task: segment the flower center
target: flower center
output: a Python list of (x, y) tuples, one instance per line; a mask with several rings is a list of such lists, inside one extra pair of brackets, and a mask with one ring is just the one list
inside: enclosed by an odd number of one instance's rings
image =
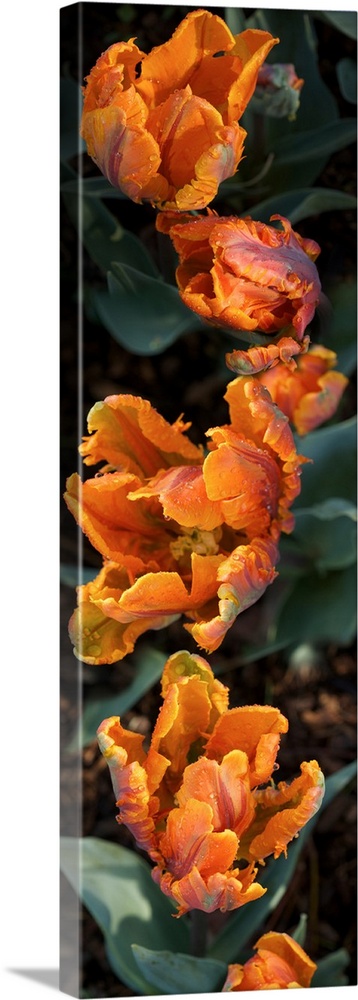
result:
[(170, 549), (175, 560), (179, 561), (194, 552), (201, 555), (214, 555), (218, 553), (219, 549), (219, 544), (222, 533), (221, 527), (216, 527), (213, 531), (203, 530), (196, 528), (182, 533), (175, 540), (170, 543)]

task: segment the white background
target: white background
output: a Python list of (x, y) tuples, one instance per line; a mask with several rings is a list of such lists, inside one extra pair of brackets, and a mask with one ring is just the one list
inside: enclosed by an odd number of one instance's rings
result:
[[(51, 1000), (58, 991), (56, 976), (59, 961), (58, 876), (58, 708), (59, 668), (58, 637), (58, 498), (63, 490), (58, 478), (58, 336), (58, 89), (59, 5), (51, 0), (19, 0), (3, 5), (1, 15), (1, 68), (4, 74), (1, 89), (1, 191), (2, 327), (1, 462), (1, 584), (3, 707), (0, 845), (2, 869), (1, 886), (1, 995), (8, 1000)], [(340, 9), (341, 4), (306, 3), (303, 9)], [(354, 986), (344, 990), (344, 1000), (357, 992)], [(243, 6), (282, 6), (262, 2)], [(333, 1000), (338, 991), (331, 990), (328, 997)], [(284, 2), (285, 9), (300, 6)], [(324, 990), (314, 991), (318, 1000)]]

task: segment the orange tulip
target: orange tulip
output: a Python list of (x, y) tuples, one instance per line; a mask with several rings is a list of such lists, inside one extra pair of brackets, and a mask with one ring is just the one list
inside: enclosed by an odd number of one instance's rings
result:
[(293, 231), (288, 220), (278, 215), (271, 216), (271, 220), (281, 220), (282, 230), (248, 218), (220, 217), (211, 211), (204, 217), (185, 217), (180, 220), (175, 212), (159, 213), (156, 223), (158, 230), (169, 233), (180, 260), (176, 273), (178, 288), (184, 303), (210, 323), (234, 331), (261, 331), (271, 336), (282, 330), (301, 343), (306, 328), (312, 319), (320, 296), (320, 282), (314, 261), (321, 250), (313, 240), (302, 237)]
[(230, 417), (229, 424), (209, 429), (209, 454), (192, 444), (184, 432), (189, 427), (180, 420), (171, 426), (144, 399), (123, 395), (110, 397), (90, 410), (88, 425), (91, 433), (79, 448), (87, 465), (105, 461), (100, 474), (82, 483), (77, 473), (68, 478), (65, 501), (78, 523), (104, 559), (104, 566), (95, 580), (78, 589), (78, 607), (70, 622), (70, 634), (78, 657), (89, 663), (115, 662), (133, 649), (137, 637), (148, 629), (164, 627), (184, 613), (193, 623), (185, 625), (200, 646), (211, 651), (218, 647), (239, 613), (257, 601), (275, 577), (280, 533), (292, 531), (294, 520), (290, 508), (300, 489), (300, 470), (303, 459), (297, 455), (287, 418), (273, 404), (267, 390), (250, 378), (238, 378), (229, 384), (226, 395)]
[(89, 154), (109, 181), (137, 203), (147, 199), (156, 205), (182, 210), (203, 208), (214, 198), (222, 180), (233, 175), (242, 157), (246, 131), (237, 124), (253, 93), (259, 69), (276, 41), (268, 32), (250, 29), (234, 36), (221, 18), (204, 10), (189, 12), (169, 40), (146, 54), (135, 45), (134, 39), (116, 43), (100, 56), (86, 81), (81, 129)]
[(228, 975), (222, 992), (299, 988), (306, 988), (310, 987), (312, 977), (317, 967), (297, 942), (287, 934), (272, 931), (261, 936), (254, 947), (258, 954), (248, 960), (244, 965), (236, 964), (228, 965)]
[(323, 793), (323, 776), (316, 761), (301, 764), (302, 775), (290, 785), (281, 782), (276, 790), (272, 781), (281, 734), (287, 732), (288, 722), (278, 710), (270, 706), (253, 706), (228, 709), (228, 689), (215, 678), (208, 663), (201, 657), (181, 651), (168, 658), (162, 680), (163, 704), (158, 716), (148, 751), (142, 750), (143, 737), (123, 729), (118, 716), (104, 720), (97, 731), (99, 746), (110, 768), (115, 797), (119, 811), (118, 822), (126, 825), (133, 835), (139, 848), (146, 851), (155, 863), (153, 878), (178, 907), (178, 916), (194, 908), (211, 912), (216, 909), (231, 910), (263, 895), (265, 891), (255, 880), (258, 862), (270, 855), (278, 857), (319, 807)]
[(300, 435), (308, 433), (332, 417), (336, 410), (342, 395), (348, 383), (348, 379), (341, 373), (332, 371), (338, 359), (334, 352), (320, 345), (312, 345), (308, 353), (299, 357), (296, 370), (290, 372), (284, 364), (280, 363), (259, 375), (259, 381), (269, 389), (272, 398), (293, 424)]

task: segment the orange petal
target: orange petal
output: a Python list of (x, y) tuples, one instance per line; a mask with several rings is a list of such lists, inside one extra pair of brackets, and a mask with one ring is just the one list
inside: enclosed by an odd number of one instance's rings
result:
[[(226, 363), (228, 367), (238, 375), (254, 375), (271, 370), (281, 362), (286, 365), (289, 371), (294, 371), (297, 366), (294, 356), (308, 350), (309, 338), (307, 335), (300, 344), (290, 337), (283, 337), (275, 344), (271, 344), (267, 347), (263, 346), (255, 346), (246, 350), (235, 350), (226, 354)], [(270, 390), (270, 387), (263, 377), (261, 380)]]
[(196, 675), (189, 677), (181, 677), (178, 682), (169, 685), (153, 733), (150, 749), (148, 755), (149, 762), (152, 750), (158, 751), (170, 761), (170, 765), (167, 775), (167, 783), (172, 791), (176, 792), (182, 779), (183, 772), (188, 762), (188, 755), (192, 747), (197, 741), (201, 740), (209, 725), (211, 710), (211, 704), (206, 684)]
[(258, 823), (260, 831), (252, 839), (249, 850), (249, 856), (256, 859), (266, 857), (271, 854), (276, 858), (283, 852), (286, 856), (288, 844), (316, 812), (321, 804), (324, 793), (324, 777), (316, 761), (301, 764), (301, 775), (289, 785), (281, 781), (277, 788), (270, 788), (255, 793), (257, 805), (257, 817), (254, 823), (253, 832)]
[(220, 17), (204, 10), (197, 10), (189, 13), (179, 25), (169, 41), (153, 49), (142, 61), (140, 78), (137, 84), (137, 89), (144, 97), (149, 106), (157, 105), (167, 98), (174, 90), (183, 88), (190, 82), (193, 74), (207, 54), (228, 50), (234, 45), (234, 39), (229, 29)]
[(280, 363), (276, 368), (260, 374), (260, 382), (267, 387), (272, 398), (295, 426), (299, 434), (306, 434), (331, 417), (335, 412), (348, 380), (343, 374), (331, 371), (337, 360), (336, 354), (320, 345), (312, 345), (308, 353), (298, 359), (296, 370), (290, 372)]
[(145, 757), (145, 753), (142, 747), (144, 736), (130, 731), (123, 728), (120, 722), (120, 718), (114, 716), (104, 720), (97, 729), (97, 737), (100, 749), (109, 766), (115, 795), (118, 800), (120, 787), (120, 778), (123, 767), (127, 766), (135, 761), (140, 765)]
[(202, 682), (206, 687), (211, 706), (211, 710), (209, 726), (209, 731), (211, 731), (218, 716), (222, 714), (228, 707), (229, 693), (229, 689), (214, 677), (212, 670), (208, 662), (202, 657), (196, 654), (190, 654), (186, 650), (182, 650), (169, 657), (164, 667), (162, 677), (162, 695), (164, 698), (169, 685), (183, 677), (198, 676)]
[(139, 96), (133, 90), (133, 106), (127, 110), (112, 104), (106, 108), (87, 113), (83, 118), (82, 135), (87, 145), (88, 152), (101, 171), (113, 186), (120, 188), (128, 197), (135, 201), (141, 201), (150, 184), (160, 185), (160, 196), (165, 199), (168, 192), (168, 182), (163, 178), (157, 179), (161, 160), (158, 144), (146, 127), (138, 124), (138, 119), (146, 117), (146, 111), (141, 106)]
[(260, 951), (270, 952), (271, 956), (276, 955), (285, 961), (290, 966), (294, 973), (296, 981), (303, 987), (309, 988), (313, 974), (317, 967), (297, 942), (287, 934), (275, 932), (271, 931), (261, 936), (254, 947)]
[(241, 117), (254, 92), (259, 70), (272, 48), (279, 42), (279, 38), (274, 38), (267, 32), (254, 29), (248, 29), (235, 36), (235, 45), (232, 53), (241, 61), (241, 71), (231, 89), (229, 97), (229, 120), (235, 120)]
[(105, 663), (109, 664), (121, 660), (124, 656), (133, 651), (137, 638), (146, 631), (152, 628), (156, 629), (166, 627), (174, 618), (150, 616), (139, 618), (131, 622), (121, 621), (116, 617), (119, 601), (124, 589), (128, 586), (128, 575), (126, 570), (112, 563), (107, 563), (95, 579), (85, 586), (78, 588), (78, 607), (74, 612), (69, 623), (69, 634), (74, 647), (74, 652), (77, 658), (92, 665)]
[(294, 528), (294, 518), (290, 511), (291, 505), (300, 492), (301, 486), (300, 476), (301, 466), (305, 460), (303, 456), (297, 454), (294, 440), (287, 416), (283, 414), (273, 402), (269, 394), (256, 378), (240, 377), (229, 383), (224, 399), (228, 400), (232, 425), (240, 433), (253, 440), (257, 445), (269, 450), (279, 462), (281, 471), (281, 486), (278, 507), (279, 529), (288, 533)]
[(132, 502), (128, 497), (130, 489), (135, 489), (141, 481), (135, 476), (122, 473), (108, 473), (82, 483), (78, 475), (74, 474), (67, 480), (67, 490), (64, 497), (68, 507), (78, 523), (93, 545), (103, 556), (125, 566), (132, 573), (142, 572), (146, 568), (156, 569), (160, 564), (168, 565), (168, 541), (164, 531), (160, 524), (160, 508)]
[(313, 430), (332, 417), (336, 411), (342, 395), (349, 381), (342, 373), (334, 372), (327, 372), (318, 379), (318, 383), (317, 392), (308, 393), (302, 397), (293, 417), (295, 426), (298, 434), (304, 435)]
[(165, 833), (161, 835), (159, 839), (160, 849), (165, 860), (165, 866), (175, 879), (181, 879), (189, 873), (195, 865), (200, 872), (202, 866), (206, 875), (218, 872), (224, 873), (234, 860), (237, 850), (237, 838), (232, 831), (227, 831), (223, 834), (213, 834), (212, 817), (212, 810), (209, 804), (195, 799), (188, 799), (183, 807), (174, 808), (169, 814)]
[(172, 426), (155, 410), (147, 400), (127, 394), (116, 396), (109, 396), (105, 400), (94, 405), (88, 415), (88, 429), (90, 436), (85, 439), (79, 450), (84, 459), (85, 464), (90, 465), (104, 461), (115, 467), (143, 478), (155, 475), (158, 470), (178, 464), (202, 464), (202, 452), (183, 433), (190, 427), (190, 423), (184, 423), (180, 417)]
[(234, 964), (228, 964), (228, 974), (221, 992), (226, 992), (237, 991), (242, 988), (241, 985), (244, 975), (244, 966), (238, 963)]
[[(109, 766), (116, 799), (116, 803), (120, 810), (118, 818), (118, 822), (125, 824), (134, 837), (139, 848), (148, 852), (152, 859), (157, 861), (160, 857), (158, 853), (153, 805), (155, 800), (151, 799), (145, 767), (136, 760), (132, 748), (130, 738), (131, 734), (126, 733), (120, 725), (120, 720), (114, 717), (103, 722), (97, 732), (99, 746)], [(161, 770), (158, 774), (158, 780), (163, 774), (168, 764), (163, 757)], [(125, 748), (121, 746), (121, 741), (132, 750), (132, 754), (127, 753)], [(138, 754), (143, 757), (141, 749)], [(131, 755), (135, 759), (130, 760)]]
[[(159, 231), (169, 234), (180, 257), (185, 261), (192, 257), (195, 261), (195, 270), (210, 270), (212, 259), (212, 250), (210, 244), (210, 236), (217, 219), (216, 214), (209, 209), (207, 215), (199, 217), (180, 215), (176, 212), (165, 211), (158, 214), (156, 221), (156, 227)], [(181, 289), (185, 287), (186, 281), (178, 285)]]
[(207, 602), (216, 594), (217, 586), (217, 574), (218, 568), (224, 557), (220, 555), (216, 556), (201, 556), (193, 552), (191, 558), (192, 572), (191, 591), (189, 592), (179, 574), (174, 572), (168, 572), (148, 573), (136, 580), (132, 587), (123, 593), (120, 603), (121, 610), (128, 621), (152, 615), (168, 615), (189, 612)]
[(208, 498), (217, 505), (220, 500), (222, 519), (236, 531), (244, 531), (248, 539), (269, 532), (272, 520), (277, 517), (280, 492), (280, 469), (274, 458), (248, 441), (244, 440), (229, 428), (214, 428), (208, 432), (217, 446), (215, 450), (211, 451), (204, 462), (203, 472)]
[(219, 614), (209, 620), (200, 620), (198, 615), (196, 624), (184, 626), (191, 632), (198, 645), (211, 652), (219, 647), (226, 633), (236, 619), (237, 615), (256, 602), (276, 577), (275, 563), (278, 559), (278, 553), (275, 543), (270, 539), (260, 539), (256, 538), (248, 545), (241, 545), (236, 548), (227, 559), (223, 561), (218, 569), (218, 582)]
[(193, 95), (190, 86), (182, 90), (177, 90), (167, 98), (165, 102), (149, 114), (146, 126), (158, 144), (161, 156), (160, 172), (168, 181), (168, 190), (162, 200), (166, 208), (174, 208), (183, 211), (202, 209), (213, 199), (222, 180), (233, 175), (243, 154), (243, 143), (247, 133), (238, 125), (224, 126), (220, 113), (206, 101)]
[(161, 504), (166, 518), (172, 518), (183, 527), (196, 527), (200, 529), (209, 531), (218, 526), (222, 521), (222, 514), (220, 504), (215, 504), (208, 497), (203, 476), (203, 470), (199, 467), (177, 466), (166, 472), (162, 472), (131, 494), (132, 498), (157, 497)]
[(182, 785), (177, 794), (177, 799), (180, 806), (184, 806), (192, 798), (209, 803), (212, 810), (212, 820), (214, 831), (219, 832), (225, 830), (233, 830), (238, 838), (253, 819), (254, 807), (250, 789), (248, 762), (246, 754), (239, 750), (233, 750), (224, 757), (220, 765), (214, 760), (210, 760), (203, 757), (185, 768)]
[(224, 52), (224, 46), (220, 46), (216, 51), (204, 56), (190, 81), (193, 91), (208, 100), (216, 107), (222, 110), (224, 120), (230, 123), (240, 119), (254, 91), (258, 72), (261, 65), (272, 48), (279, 41), (266, 32), (250, 29), (233, 37), (229, 53)]
[(177, 881), (168, 873), (162, 875), (158, 868), (154, 869), (152, 875), (164, 893), (174, 900), (178, 906), (178, 917), (192, 909), (199, 909), (209, 913), (219, 909), (223, 912), (232, 910), (261, 897), (267, 891), (257, 883), (253, 883), (257, 870), (250, 866), (243, 871), (232, 869), (225, 873), (217, 873), (204, 879), (195, 865), (189, 874)]
[(234, 708), (228, 711), (218, 719), (213, 731), (206, 744), (206, 756), (210, 759), (221, 761), (223, 757), (234, 749), (238, 748), (246, 754), (250, 765), (250, 779), (251, 787), (258, 785), (270, 779), (278, 750), (281, 734), (287, 732), (288, 726), (287, 720), (277, 709), (270, 706), (260, 706), (254, 705)]
[(219, 128), (210, 147), (204, 150), (196, 162), (194, 177), (189, 184), (185, 184), (176, 194), (174, 202), (171, 207), (175, 207), (184, 212), (190, 210), (199, 210), (205, 208), (217, 194), (220, 183), (224, 180), (234, 175), (237, 167), (243, 155), (243, 145), (246, 133), (239, 125), (232, 125)]
[[(188, 225), (185, 220), (182, 242), (180, 238), (178, 222), (169, 231), (180, 257), (177, 279), (181, 296), (188, 306), (214, 323), (231, 329), (258, 330), (274, 335), (286, 327), (293, 328), (295, 339), (302, 342), (307, 325), (312, 319), (321, 294), (321, 288), (314, 260), (320, 249), (312, 240), (304, 240), (293, 231), (288, 220), (278, 216), (271, 217), (282, 221), (282, 230), (255, 221), (250, 218), (222, 217), (216, 216), (210, 221), (198, 219), (190, 232), (191, 245), (188, 249)], [(194, 255), (193, 241), (197, 243), (197, 259)], [(203, 253), (204, 242), (207, 250)]]
[(133, 38), (126, 42), (118, 42), (111, 46), (98, 58), (96, 63), (87, 77), (84, 92), (83, 116), (96, 108), (103, 108), (110, 104), (122, 99), (124, 89), (134, 83), (136, 78), (136, 67), (144, 54), (134, 43)]

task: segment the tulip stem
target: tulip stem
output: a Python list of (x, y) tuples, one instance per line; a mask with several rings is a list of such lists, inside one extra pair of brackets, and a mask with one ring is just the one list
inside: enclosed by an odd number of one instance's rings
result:
[(204, 957), (206, 950), (207, 924), (207, 914), (203, 911), (194, 909), (191, 914), (191, 954), (196, 957)]

